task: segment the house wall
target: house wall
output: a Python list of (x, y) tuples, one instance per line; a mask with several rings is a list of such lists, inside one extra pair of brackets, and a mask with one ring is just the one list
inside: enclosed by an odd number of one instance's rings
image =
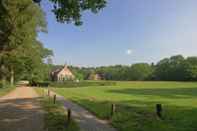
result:
[(66, 79), (74, 79), (74, 76), (70, 70), (66, 67), (60, 71), (57, 75), (57, 80), (60, 81), (64, 81)]

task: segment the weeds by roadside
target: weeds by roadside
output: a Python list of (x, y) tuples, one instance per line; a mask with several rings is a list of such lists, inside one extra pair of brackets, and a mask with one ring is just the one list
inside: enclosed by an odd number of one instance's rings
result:
[(64, 109), (62, 103), (57, 101), (56, 104), (53, 103), (53, 99), (46, 96), (43, 96), (43, 92), (44, 92), (42, 88), (36, 88), (36, 90), (42, 97), (41, 99), (40, 97), (41, 104), (45, 112), (45, 118), (44, 116), (45, 125), (45, 129), (47, 129), (47, 131), (79, 131), (79, 128), (74, 121), (71, 121), (68, 125), (67, 120), (67, 114)]

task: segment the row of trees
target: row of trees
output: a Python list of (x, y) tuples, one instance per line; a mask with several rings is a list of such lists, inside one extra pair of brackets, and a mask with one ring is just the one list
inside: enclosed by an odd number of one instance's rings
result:
[(119, 65), (111, 66), (106, 66), (94, 68), (83, 68), (71, 67), (71, 68), (76, 76), (80, 76), (80, 79), (88, 79), (90, 74), (100, 74), (104, 80), (153, 80), (174, 81), (196, 81), (197, 79), (197, 57), (189, 57), (185, 58), (180, 55), (176, 55), (178, 56), (173, 56), (169, 58), (166, 58), (160, 61), (156, 64), (140, 63), (134, 64), (130, 66)]
[(44, 77), (44, 72), (46, 68), (47, 64), (44, 64), (44, 59), (52, 55), (53, 54), (51, 50), (44, 48), (41, 42), (37, 40), (38, 32), (46, 31), (46, 24), (43, 12), (37, 4), (30, 0), (1, 0), (0, 3), (0, 77), (4, 84), (8, 79), (12, 85), (17, 79), (26, 79), (31, 80), (39, 78), (39, 79)]

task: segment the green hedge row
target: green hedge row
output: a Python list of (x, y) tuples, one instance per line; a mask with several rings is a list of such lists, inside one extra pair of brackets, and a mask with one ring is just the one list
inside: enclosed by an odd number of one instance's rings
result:
[(78, 82), (72, 81), (68, 81), (64, 82), (60, 83), (62, 82), (56, 82), (50, 83), (50, 86), (55, 87), (60, 87), (64, 88), (69, 87), (67, 88), (72, 87), (79, 87), (94, 86), (112, 86), (116, 85), (116, 82), (106, 81), (82, 81)]
[(29, 85), (31, 86), (44, 87), (48, 87), (50, 84), (50, 82), (45, 81), (47, 82), (43, 81), (45, 82), (39, 81), (30, 81)]

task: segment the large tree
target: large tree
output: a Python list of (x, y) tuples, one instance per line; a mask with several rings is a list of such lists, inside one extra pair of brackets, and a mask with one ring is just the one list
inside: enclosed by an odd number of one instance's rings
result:
[[(37, 64), (35, 65), (41, 64), (43, 63), (42, 58), (44, 58), (43, 54), (42, 53), (45, 48), (37, 41), (37, 33), (40, 31), (46, 31), (46, 25), (43, 12), (42, 11), (38, 5), (36, 4), (31, 0), (1, 0), (0, 3), (0, 59), (0, 64), (1, 78), (4, 82), (6, 78), (6, 77), (10, 77), (10, 80), (13, 84), (14, 78), (14, 72), (22, 72), (18, 70), (24, 70), (27, 65), (31, 66)], [(26, 64), (29, 59), (33, 64)]]

